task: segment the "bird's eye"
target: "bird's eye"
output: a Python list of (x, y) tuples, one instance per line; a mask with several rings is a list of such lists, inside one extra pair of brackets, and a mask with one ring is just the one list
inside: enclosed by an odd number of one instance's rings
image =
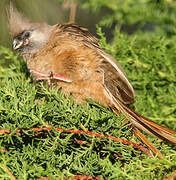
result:
[(30, 36), (30, 32), (25, 32), (24, 36), (27, 38), (31, 37)]

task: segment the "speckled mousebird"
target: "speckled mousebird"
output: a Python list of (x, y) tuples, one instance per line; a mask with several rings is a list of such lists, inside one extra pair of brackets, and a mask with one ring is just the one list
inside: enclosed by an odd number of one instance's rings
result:
[(149, 146), (154, 153), (158, 153), (157, 149), (142, 135), (139, 129), (141, 129), (160, 138), (165, 139), (174, 144), (176, 144), (176, 138), (172, 135), (176, 134), (176, 131), (160, 125), (152, 121), (129, 109), (127, 105), (133, 103), (135, 95), (134, 90), (127, 77), (124, 71), (117, 61), (103, 50), (95, 37), (91, 35), (87, 29), (74, 24), (57, 24), (52, 26), (45, 23), (41, 23), (33, 22), (19, 13), (15, 7), (11, 4), (8, 9), (9, 26), (10, 32), (13, 39), (13, 49), (18, 51), (23, 57), (29, 70), (35, 79), (40, 80), (48, 80), (50, 84), (54, 84), (59, 86), (65, 94), (71, 94), (76, 102), (82, 103), (86, 102), (85, 98), (91, 98), (105, 106), (110, 107), (117, 115), (119, 111), (125, 114), (128, 119), (132, 122), (135, 131), (137, 135), (145, 144)]

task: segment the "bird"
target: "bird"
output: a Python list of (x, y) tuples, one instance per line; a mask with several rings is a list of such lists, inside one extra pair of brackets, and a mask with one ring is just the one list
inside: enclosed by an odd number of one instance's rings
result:
[(100, 46), (98, 39), (91, 34), (87, 29), (73, 23), (67, 23), (52, 25), (50, 25), (44, 22), (33, 22), (21, 13), (11, 4), (10, 5), (7, 11), (8, 19), (8, 23), (10, 34), (13, 40), (12, 46), (13, 50), (18, 51), (24, 59), (31, 74), (35, 80), (41, 80), (48, 81), (48, 84), (51, 85), (60, 87), (65, 95), (71, 95), (76, 103), (86, 103), (86, 98), (90, 98), (99, 103), (107, 107), (110, 107), (116, 114), (123, 113), (126, 117), (132, 123), (132, 127), (135, 133), (155, 154), (159, 154), (158, 157), (162, 157), (162, 153), (154, 146), (151, 143), (144, 135), (141, 131), (142, 130), (161, 139), (165, 139), (176, 146), (176, 137), (174, 137), (176, 131), (156, 123), (130, 109), (128, 105), (134, 103), (135, 95), (134, 89), (129, 81), (125, 72), (117, 61)]

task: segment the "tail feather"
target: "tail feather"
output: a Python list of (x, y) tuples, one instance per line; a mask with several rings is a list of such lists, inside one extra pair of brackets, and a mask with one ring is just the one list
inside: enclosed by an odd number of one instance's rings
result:
[(176, 137), (173, 136), (175, 133), (176, 135), (176, 131), (174, 131), (170, 129), (160, 125), (142, 116), (137, 113), (132, 111), (128, 108), (126, 106), (126, 110), (127, 112), (134, 121), (136, 121), (136, 124), (135, 125), (143, 130), (149, 132), (149, 133), (162, 139), (165, 139), (172, 143), (176, 145)]
[(133, 130), (136, 136), (144, 143), (148, 146), (153, 153), (157, 155), (158, 158), (163, 159), (164, 155), (154, 146), (153, 145), (144, 135), (145, 134), (142, 134), (140, 130), (138, 128), (134, 127), (133, 126)]
[(158, 124), (142, 116), (136, 112), (135, 112), (130, 109), (125, 105), (121, 102), (117, 102), (116, 100), (114, 104), (116, 108), (127, 115), (135, 126), (143, 130), (148, 133), (158, 137), (158, 138), (167, 140), (167, 141), (171, 142), (171, 143), (176, 145), (176, 137), (172, 136), (175, 134), (176, 134), (176, 131), (173, 130)]

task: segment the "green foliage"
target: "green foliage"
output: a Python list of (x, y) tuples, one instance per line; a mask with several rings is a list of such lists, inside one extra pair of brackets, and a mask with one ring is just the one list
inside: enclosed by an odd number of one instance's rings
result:
[(175, 34), (176, 32), (176, 13), (175, 15), (176, 7), (176, 2), (173, 0), (124, 0), (107, 0), (109, 1), (103, 0), (87, 0), (89, 1), (77, 0), (79, 1), (82, 8), (93, 11), (95, 14), (100, 11), (103, 15), (101, 20), (100, 23), (101, 25), (110, 26), (114, 23), (123, 30), (130, 32), (137, 31), (151, 31), (151, 32), (155, 31), (156, 34), (164, 34), (170, 36)]

